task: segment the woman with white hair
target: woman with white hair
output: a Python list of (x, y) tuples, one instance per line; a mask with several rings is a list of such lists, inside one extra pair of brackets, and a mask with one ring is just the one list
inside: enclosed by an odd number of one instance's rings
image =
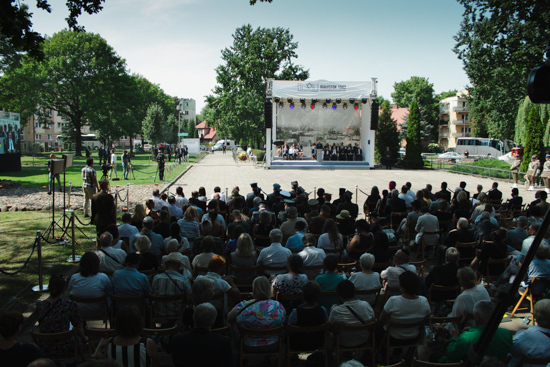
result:
[[(369, 253), (366, 253), (360, 256), (359, 262), (362, 272), (357, 272), (352, 274), (349, 279), (355, 286), (355, 290), (370, 290), (382, 287), (381, 286), (380, 275), (378, 272), (373, 272), (372, 267), (375, 262), (375, 256)], [(365, 295), (357, 294), (356, 298), (369, 302), (369, 304), (373, 305), (377, 296), (374, 294)]]
[(487, 291), (483, 285), (477, 285), (477, 278), (474, 270), (469, 267), (463, 267), (458, 270), (457, 275), (459, 283), (463, 290), (461, 294), (456, 299), (453, 306), (451, 314), (448, 316), (463, 316), (463, 321), (466, 326), (474, 326), (474, 321), (473, 317), (474, 313), (474, 305), (479, 301), (490, 301), (490, 297)]
[[(271, 299), (273, 295), (271, 285), (269, 281), (266, 277), (260, 276), (253, 281), (252, 288), (253, 300), (245, 300), (236, 305), (228, 314), (227, 318), (228, 322), (234, 322), (238, 325), (252, 329), (268, 329), (277, 327), (283, 325), (286, 319), (286, 313), (284, 308), (280, 302)], [(252, 337), (243, 335), (245, 348), (246, 349), (258, 352), (277, 351), (278, 336), (270, 336), (264, 337), (260, 336)]]

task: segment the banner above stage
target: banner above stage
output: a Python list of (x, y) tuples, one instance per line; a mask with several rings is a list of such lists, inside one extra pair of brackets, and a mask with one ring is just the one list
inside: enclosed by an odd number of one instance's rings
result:
[(312, 81), (308, 80), (304, 81), (288, 81), (268, 79), (266, 97), (275, 97), (287, 99), (289, 98), (298, 99), (302, 98), (307, 99), (318, 99), (320, 100), (329, 98), (334, 99), (338, 98), (343, 99), (356, 98), (354, 99), (371, 98), (376, 97), (377, 93), (376, 88), (376, 77), (369, 81), (332, 81), (322, 80)]

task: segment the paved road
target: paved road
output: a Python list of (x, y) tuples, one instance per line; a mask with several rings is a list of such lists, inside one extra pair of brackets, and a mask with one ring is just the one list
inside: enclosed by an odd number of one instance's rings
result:
[[(333, 200), (337, 198), (339, 188), (343, 187), (355, 193), (352, 200), (356, 200), (356, 186), (366, 193), (370, 193), (371, 187), (375, 185), (381, 190), (388, 188), (389, 181), (393, 180), (397, 182), (398, 189), (409, 180), (412, 184), (412, 189), (416, 191), (423, 188), (430, 182), (434, 187), (433, 192), (439, 191), (440, 182), (447, 181), (449, 189), (454, 190), (462, 180), (467, 183), (466, 189), (472, 194), (476, 192), (477, 185), (482, 184), (484, 192), (489, 190), (494, 180), (490, 179), (446, 172), (439, 170), (403, 170), (399, 169), (387, 170), (383, 169), (367, 170), (270, 170), (248, 163), (236, 163), (230, 154), (217, 153), (208, 155), (186, 173), (171, 187), (170, 191), (175, 193), (175, 188), (180, 185), (183, 189), (186, 197), (190, 197), (192, 191), (204, 186), (209, 197), (213, 192), (213, 188), (218, 185), (224, 192), (227, 187), (230, 196), (233, 186), (239, 186), (241, 194), (250, 192), (250, 183), (255, 182), (267, 193), (272, 192), (272, 183), (279, 183), (284, 190), (290, 190), (290, 183), (295, 180), (308, 192), (320, 187), (324, 188), (326, 192), (333, 194)], [(503, 193), (503, 199), (510, 198), (511, 183), (504, 181), (499, 181), (499, 188)], [(534, 200), (534, 191), (526, 191), (521, 185), (520, 194), (526, 203)], [(365, 201), (366, 196), (359, 191), (358, 200), (360, 204)]]

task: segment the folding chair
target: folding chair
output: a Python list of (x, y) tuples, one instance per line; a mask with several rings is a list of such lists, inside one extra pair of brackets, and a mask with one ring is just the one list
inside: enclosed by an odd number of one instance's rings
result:
[(476, 256), (475, 251), (478, 242), (474, 241), (472, 242), (456, 242), (455, 248), (459, 251), (460, 255), (459, 264), (461, 266), (469, 266)]
[[(175, 327), (170, 327), (172, 328), (152, 329), (144, 328), (141, 334), (144, 337), (150, 337), (157, 342), (160, 337), (165, 337), (170, 340), (177, 332), (179, 330)], [(159, 349), (157, 356), (158, 358), (163, 357), (170, 357), (171, 359), (171, 355), (164, 349)]]
[(357, 261), (353, 261), (355, 262), (345, 263), (338, 263), (338, 264), (337, 268), (339, 273), (348, 273), (357, 266)]
[[(240, 267), (232, 265), (229, 265), (228, 273), (232, 275), (234, 282), (238, 289), (242, 292), (252, 292), (252, 283), (253, 281), (259, 273), (259, 266), (257, 265), (246, 267)], [(250, 281), (241, 283), (239, 279), (250, 279)]]
[(104, 307), (103, 315), (100, 317), (81, 317), (85, 322), (92, 321), (102, 321), (106, 330), (108, 327), (109, 315), (108, 296), (106, 295), (101, 296), (97, 297), (80, 297), (72, 295), (69, 295), (69, 299), (79, 304), (83, 304), (90, 305), (102, 303)]
[[(292, 355), (295, 355), (309, 353), (321, 353), (324, 358), (324, 366), (328, 367), (327, 337), (327, 334), (329, 330), (329, 324), (323, 324), (318, 326), (306, 327), (301, 327), (288, 324), (286, 329), (287, 337), (286, 335), (287, 345), (287, 366), (291, 367), (291, 359)], [(302, 341), (315, 341), (315, 337), (322, 333), (321, 341), (318, 345), (314, 346), (315, 342), (311, 342), (312, 348), (300, 349), (293, 346), (295, 340), (298, 339)]]
[[(157, 321), (171, 321), (174, 323), (180, 320), (187, 304), (187, 295), (184, 293), (173, 295), (149, 295), (150, 305), (149, 309), (150, 313), (149, 318), (151, 327), (156, 328)], [(165, 315), (159, 314), (159, 306), (166, 314)], [(170, 304), (174, 304), (178, 306), (170, 310)]]
[(266, 275), (266, 270), (271, 272), (275, 272), (277, 275), (280, 274), (284, 274), (288, 273), (288, 268), (286, 265), (282, 266), (270, 266), (262, 264), (260, 268), (261, 268), (262, 275), (263, 274), (267, 276), (269, 275), (267, 273)]
[[(415, 322), (405, 323), (390, 321), (386, 329), (385, 336), (384, 334), (383, 344), (386, 348), (386, 363), (389, 364), (391, 353), (393, 349), (400, 348), (408, 348), (407, 358), (406, 360), (410, 359), (416, 348), (424, 343), (425, 327), (428, 318)], [(401, 328), (418, 328), (418, 338), (414, 339), (414, 343), (396, 346), (392, 346), (391, 343), (390, 330), (400, 329)]]
[[(340, 366), (341, 362), (341, 354), (345, 352), (366, 351), (371, 351), (371, 366), (376, 366), (376, 346), (374, 329), (375, 331), (376, 321), (374, 321), (367, 324), (357, 325), (346, 325), (339, 323), (336, 326), (335, 334), (336, 340), (335, 346), (336, 348), (336, 354), (337, 366)], [(342, 333), (357, 333), (360, 332), (370, 332), (368, 341), (360, 345), (352, 347), (345, 347), (341, 345), (341, 341)]]
[(72, 355), (68, 355), (63, 357), (58, 358), (54, 358), (50, 356), (46, 353), (46, 357), (56, 362), (71, 360), (75, 363), (81, 360), (85, 360), (75, 331), (76, 330), (72, 329), (66, 331), (54, 333), (40, 333), (31, 331), (31, 335), (33, 342), (39, 346), (42, 350), (41, 344), (50, 342), (53, 343), (58, 343), (66, 339), (73, 339), (74, 349)]
[[(422, 260), (426, 260), (426, 258), (425, 254), (428, 248), (431, 247), (437, 247), (441, 238), (435, 239), (429, 243), (427, 243), (427, 236), (434, 235), (442, 236), (441, 235), (441, 231), (424, 231), (420, 239), (420, 244), (422, 256)], [(418, 253), (417, 256), (418, 258)]]
[[(428, 300), (430, 304), (437, 302), (437, 298), (438, 299), (446, 300), (455, 299), (459, 296), (460, 289), (459, 285), (451, 286), (444, 286), (433, 284), (432, 283), (428, 291)], [(439, 294), (441, 297), (435, 297), (436, 301), (433, 301), (434, 297), (434, 294)]]
[(377, 306), (377, 305), (380, 293), (382, 287), (378, 287), (371, 289), (367, 290), (363, 290), (355, 289), (355, 296), (357, 299), (366, 300), (371, 296), (374, 295), (374, 301), (369, 303), (373, 308), (374, 310)]
[[(545, 289), (550, 288), (550, 278), (546, 278), (534, 277), (529, 285), (526, 289), (522, 290), (518, 290), (521, 297), (515, 306), (510, 316), (513, 317), (518, 310), (525, 310), (528, 308), (519, 308), (526, 297), (530, 303), (529, 311), (530, 309), (530, 314), (533, 320), (533, 325), (535, 325), (536, 320), (532, 317), (533, 313), (534, 305), (538, 300), (542, 298), (542, 295)], [(535, 287), (536, 289), (536, 294), (532, 292)]]
[(279, 292), (277, 292), (276, 296), (276, 300), (282, 303), (285, 308), (287, 314), (290, 315), (291, 311), (303, 302), (303, 295), (301, 294), (287, 294)]
[(116, 336), (116, 330), (112, 329), (104, 329), (90, 328), (86, 328), (84, 333), (88, 336), (88, 340), (90, 347), (88, 351), (91, 358), (107, 358), (107, 349), (106, 349), (110, 339)]
[(408, 213), (406, 212), (391, 212), (390, 219), (390, 228), (397, 230), (399, 225), (404, 218), (406, 218)]
[[(497, 280), (498, 278), (504, 271), (509, 265), (512, 260), (512, 255), (507, 258), (501, 259), (497, 259), (489, 258), (487, 264), (487, 277), (486, 275), (487, 282), (487, 286), (490, 286), (493, 279)], [(493, 273), (491, 276), (491, 268)]]
[(415, 358), (414, 357), (412, 367), (461, 367), (463, 366), (463, 362), (461, 361), (457, 363), (434, 363), (422, 361), (420, 361)]
[[(277, 366), (282, 367), (283, 355), (283, 339), (282, 341), (283, 326), (267, 329), (250, 329), (239, 325), (238, 328), (241, 336), (239, 350), (240, 365), (243, 366), (244, 359), (248, 356), (256, 356), (276, 357), (278, 360)], [(276, 346), (274, 347), (274, 351), (268, 352), (255, 352), (254, 347), (246, 348), (244, 342), (246, 338), (244, 336), (253, 337), (273, 337), (277, 338)]]
[(417, 274), (419, 277), (423, 277), (424, 273), (424, 268), (426, 261), (427, 260), (421, 260), (423, 261), (409, 262), (410, 265), (414, 265), (417, 269)]
[(324, 265), (320, 264), (318, 265), (304, 266), (303, 269), (303, 273), (307, 275), (309, 280), (315, 280), (315, 278), (323, 273)]

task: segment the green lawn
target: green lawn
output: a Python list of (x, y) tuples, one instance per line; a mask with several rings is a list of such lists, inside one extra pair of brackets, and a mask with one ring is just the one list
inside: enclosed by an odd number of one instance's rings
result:
[[(47, 165), (48, 153), (42, 153), (34, 157), (35, 166), (32, 167), (33, 157), (28, 155), (22, 156), (22, 171), (3, 174), (2, 178), (11, 180), (21, 182), (24, 187), (33, 188), (41, 188), (47, 185), (48, 175), (46, 166), (36, 167), (36, 165)], [(151, 154), (138, 154), (132, 158), (133, 175), (130, 173), (128, 181), (122, 180), (123, 174), (121, 162), (118, 162), (117, 169), (118, 177), (122, 179), (117, 183), (121, 184), (132, 182), (136, 184), (149, 184), (158, 182), (157, 163), (151, 160)], [(74, 187), (82, 185), (81, 171), (86, 161), (86, 157), (74, 157), (73, 166), (67, 169), (65, 175), (65, 179), (67, 186), (71, 181)], [(171, 162), (166, 162), (166, 168), (165, 179), (169, 180), (173, 179), (187, 167), (187, 164), (178, 165), (174, 165), (174, 160)], [(103, 174), (99, 166), (95, 163), (94, 168), (97, 173), (99, 180)], [(195, 155), (190, 155), (190, 163), (194, 162), (199, 158)], [(63, 185), (63, 175), (61, 175), (61, 180)], [(97, 162), (97, 156), (93, 159)], [(111, 184), (116, 183), (114, 180)]]
[[(35, 241), (37, 229), (44, 235), (52, 219), (51, 212), (36, 211), (38, 212), (11, 212), (3, 213), (0, 228), (0, 270), (12, 272), (21, 268), (29, 255)], [(32, 291), (32, 287), (38, 284), (39, 279), (38, 272), (38, 255), (35, 249), (27, 266), (20, 272), (14, 275), (0, 274), (0, 308), (4, 311), (9, 309), (23, 311), (41, 295)], [(72, 247), (68, 244), (64, 246), (49, 244), (43, 241), (42, 246), (44, 282), (47, 286), (50, 274), (58, 274), (66, 272), (73, 264), (66, 261), (72, 254)], [(90, 239), (86, 239), (77, 229), (75, 235), (77, 239), (75, 250), (77, 255), (81, 255), (87, 250), (92, 249), (93, 243)], [(95, 226), (80, 227), (91, 238), (95, 237)], [(56, 228), (56, 236), (61, 235), (61, 230)], [(56, 219), (60, 218), (61, 213), (56, 211)], [(63, 226), (62, 220), (59, 225)]]

